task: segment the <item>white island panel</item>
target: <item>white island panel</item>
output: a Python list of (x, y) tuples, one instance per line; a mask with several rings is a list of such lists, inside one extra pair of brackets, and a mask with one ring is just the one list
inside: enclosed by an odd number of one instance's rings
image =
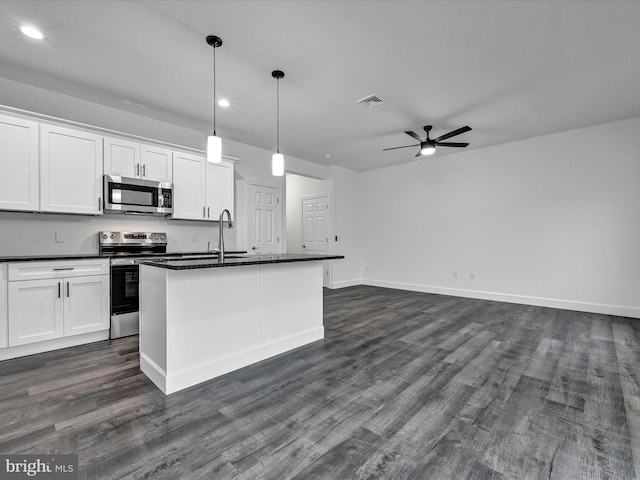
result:
[[(263, 324), (263, 343), (267, 344), (309, 334), (315, 338), (323, 338), (323, 304), (322, 291), (323, 287), (322, 262), (305, 262), (287, 265), (283, 270), (283, 265), (264, 265), (262, 271), (262, 282), (263, 302), (262, 306)], [(317, 292), (317, 295), (309, 295), (308, 292)]]
[(168, 269), (144, 264), (140, 266), (140, 363), (142, 371), (165, 393), (169, 394), (323, 338), (322, 311), (322, 262), (303, 262), (255, 265), (227, 268)]
[(169, 305), (169, 316), (173, 321), (169, 322), (168, 337), (168, 365), (170, 371), (178, 373), (184, 372), (202, 365), (220, 361), (260, 346), (260, 266), (248, 267), (169, 271), (169, 289), (171, 301)]

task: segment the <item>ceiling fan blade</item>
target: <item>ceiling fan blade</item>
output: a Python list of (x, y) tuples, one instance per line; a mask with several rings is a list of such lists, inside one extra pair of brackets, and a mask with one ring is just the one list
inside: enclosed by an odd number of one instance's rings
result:
[(433, 140), (436, 142), (447, 139), (452, 137), (466, 132), (472, 130), (470, 126), (465, 126), (450, 132), (439, 137)]
[(410, 136), (419, 141), (422, 142), (422, 140), (415, 132), (409, 131), (407, 131), (403, 132)]
[(396, 147), (386, 148), (382, 150), (384, 151), (392, 150), (396, 149), (412, 147), (420, 146), (420, 144), (416, 144), (418, 145), (411, 145)]
[(470, 143), (452, 142), (435, 142), (437, 146), (454, 147), (467, 147)]

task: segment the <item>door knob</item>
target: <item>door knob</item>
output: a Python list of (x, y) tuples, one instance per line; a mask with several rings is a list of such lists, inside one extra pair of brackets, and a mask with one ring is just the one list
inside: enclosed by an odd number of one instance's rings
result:
[(252, 250), (256, 250), (256, 247), (254, 246), (252, 246)]

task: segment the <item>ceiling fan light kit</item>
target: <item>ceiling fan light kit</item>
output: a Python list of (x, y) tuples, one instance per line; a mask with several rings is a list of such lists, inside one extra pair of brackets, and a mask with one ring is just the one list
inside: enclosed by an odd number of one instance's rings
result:
[(383, 151), (393, 150), (402, 148), (417, 147), (421, 147), (416, 155), (416, 157), (433, 155), (436, 151), (436, 147), (442, 146), (447, 147), (457, 147), (462, 148), (467, 147), (470, 143), (454, 142), (445, 142), (444, 140), (461, 134), (471, 130), (471, 127), (467, 126), (454, 130), (435, 139), (431, 139), (429, 135), (432, 128), (431, 124), (423, 127), (426, 134), (426, 139), (421, 139), (419, 135), (412, 131), (403, 132), (421, 143), (397, 147), (385, 148)]
[(208, 35), (206, 39), (207, 44), (213, 47), (213, 126), (213, 134), (207, 137), (207, 162), (212, 163), (221, 163), (222, 159), (222, 143), (221, 138), (217, 136), (216, 129), (216, 59), (215, 50), (222, 45), (222, 40), (218, 37), (214, 35)]

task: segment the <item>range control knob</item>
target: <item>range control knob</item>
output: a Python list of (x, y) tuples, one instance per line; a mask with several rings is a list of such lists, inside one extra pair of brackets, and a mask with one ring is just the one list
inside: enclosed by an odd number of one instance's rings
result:
[(111, 239), (114, 239), (115, 237), (114, 233), (113, 235), (112, 233), (110, 236)]
[(107, 239), (108, 237), (108, 235), (107, 234), (103, 234), (102, 237), (103, 239)]

